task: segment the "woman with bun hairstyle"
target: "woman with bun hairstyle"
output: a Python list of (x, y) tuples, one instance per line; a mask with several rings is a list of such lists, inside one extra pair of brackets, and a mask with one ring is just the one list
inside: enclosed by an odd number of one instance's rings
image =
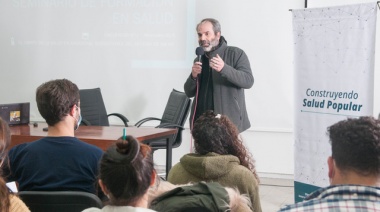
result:
[(131, 212), (152, 212), (153, 210), (148, 209), (148, 190), (150, 186), (154, 185), (156, 176), (150, 147), (141, 143), (131, 136), (127, 136), (125, 140), (120, 139), (104, 153), (100, 162), (99, 184), (103, 192), (109, 199), (109, 203), (101, 209), (97, 208), (89, 208), (83, 211), (86, 212), (97, 212), (101, 211), (106, 212), (116, 212), (120, 211)]

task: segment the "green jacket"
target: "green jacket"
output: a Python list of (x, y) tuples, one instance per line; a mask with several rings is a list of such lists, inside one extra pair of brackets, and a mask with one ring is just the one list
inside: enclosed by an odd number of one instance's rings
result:
[(245, 167), (241, 165), (239, 159), (232, 155), (221, 155), (214, 153), (209, 153), (205, 155), (201, 155), (192, 153), (183, 156), (180, 160), (180, 163), (176, 164), (170, 171), (168, 175), (168, 182), (175, 184), (183, 184), (191, 182), (198, 182), (202, 181), (211, 182), (217, 182), (224, 186), (238, 189), (241, 194), (247, 194), (251, 201), (254, 212), (262, 212), (259, 194), (259, 189), (257, 180), (251, 171)]

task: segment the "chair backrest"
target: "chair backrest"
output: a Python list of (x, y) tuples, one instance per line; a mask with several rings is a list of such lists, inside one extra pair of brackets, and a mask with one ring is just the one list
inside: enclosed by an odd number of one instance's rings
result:
[(84, 192), (78, 191), (22, 191), (18, 193), (19, 196), (32, 212), (46, 212), (50, 211), (59, 212), (68, 212), (66, 211), (75, 212), (79, 212), (87, 208), (93, 207), (102, 208), (103, 206), (101, 200), (95, 195), (91, 193)]
[[(176, 124), (183, 127), (185, 123), (189, 113), (191, 102), (190, 98), (187, 97), (185, 93), (173, 89), (171, 93), (170, 94), (168, 101), (163, 114), (160, 125), (167, 123)], [(182, 141), (182, 130), (180, 127), (177, 134), (173, 136), (173, 140), (172, 147), (176, 147), (180, 145)]]
[(94, 88), (92, 89), (81, 89), (79, 90), (80, 96), (80, 105), (82, 118), (89, 122), (91, 125), (96, 126), (109, 126), (109, 122), (106, 109), (105, 106), (102, 96), (100, 88)]

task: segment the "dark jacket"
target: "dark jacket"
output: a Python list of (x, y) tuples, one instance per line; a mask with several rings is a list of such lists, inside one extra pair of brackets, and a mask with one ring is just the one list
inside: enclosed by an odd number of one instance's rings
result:
[(153, 201), (150, 208), (157, 211), (168, 212), (188, 211), (189, 212), (195, 211), (212, 212), (221, 212), (230, 211), (229, 202), (230, 202), (228, 194), (226, 190), (221, 186), (217, 183), (204, 183), (202, 182), (197, 184), (179, 187), (176, 188), (160, 196)]
[[(212, 71), (213, 95), (213, 109), (215, 113), (228, 116), (235, 125), (236, 125), (240, 132), (242, 132), (251, 127), (246, 108), (244, 89), (248, 89), (253, 86), (254, 80), (250, 66), (250, 63), (247, 56), (244, 51), (236, 47), (228, 46), (223, 36), (220, 41), (220, 46), (215, 50), (210, 52), (206, 55), (202, 56), (202, 61), (208, 61), (208, 58), (212, 58), (218, 54), (223, 60), (225, 64), (221, 72)], [(190, 74), (184, 85), (184, 91), (188, 97), (194, 97), (196, 94), (196, 87), (197, 83)], [(191, 111), (190, 119), (192, 123), (196, 101), (194, 99)], [(199, 77), (208, 70), (203, 70), (204, 67), (210, 67), (207, 65), (202, 65), (202, 72)]]

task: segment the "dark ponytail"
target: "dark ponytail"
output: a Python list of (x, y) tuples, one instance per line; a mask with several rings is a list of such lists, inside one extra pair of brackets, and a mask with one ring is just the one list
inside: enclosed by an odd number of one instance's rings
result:
[(110, 147), (103, 156), (100, 163), (100, 178), (110, 193), (109, 195), (110, 199), (110, 204), (119, 206), (122, 205), (131, 205), (143, 196), (147, 191), (150, 185), (154, 168), (150, 147), (141, 143), (132, 136), (127, 136), (125, 140), (119, 139), (114, 146)]

